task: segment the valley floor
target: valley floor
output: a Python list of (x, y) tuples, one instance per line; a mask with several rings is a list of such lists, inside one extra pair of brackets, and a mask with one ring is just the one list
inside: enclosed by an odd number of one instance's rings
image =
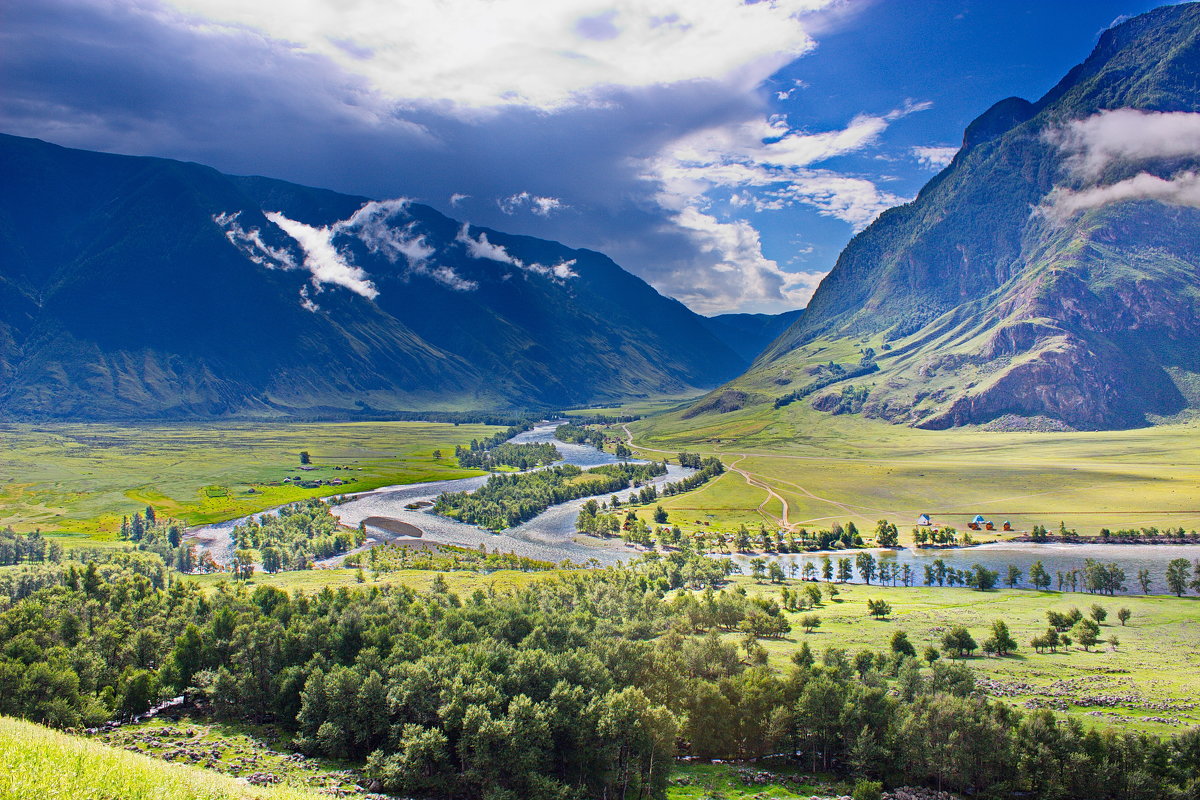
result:
[[(698, 491), (662, 502), (665, 508), (689, 519), (703, 514), (715, 526), (778, 524), (815, 529), (849, 521), (868, 531), (883, 517), (899, 526), (903, 543), (911, 544), (911, 530), (919, 514), (930, 514), (935, 524), (953, 526), (962, 532), (977, 513), (994, 522), (999, 529), (1006, 520), (1019, 532), (1040, 524), (1056, 532), (1061, 522), (1085, 535), (1096, 535), (1101, 528), (1200, 528), (1200, 425), (1189, 423), (1122, 431), (1055, 433), (1002, 433), (971, 429), (924, 431), (848, 415), (834, 417), (797, 403), (779, 410), (762, 406), (726, 414), (710, 413), (684, 421), (675, 413), (640, 420), (626, 427), (639, 452), (650, 456), (687, 450), (720, 456), (731, 469), (727, 475)], [(977, 541), (1005, 539), (1005, 533), (983, 531), (974, 535)]]

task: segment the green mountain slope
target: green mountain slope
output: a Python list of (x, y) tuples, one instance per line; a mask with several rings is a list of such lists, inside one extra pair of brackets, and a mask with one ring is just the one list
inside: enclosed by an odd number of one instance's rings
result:
[(808, 402), (834, 413), (857, 413), (930, 429), (1003, 420), (1005, 425), (1066, 426), (1083, 429), (1137, 426), (1200, 405), (1200, 314), (1200, 209), (1184, 189), (1200, 167), (1200, 150), (1162, 133), (1168, 125), (1194, 126), (1200, 107), (1200, 4), (1165, 7), (1105, 31), (1092, 55), (1035, 104), (1013, 97), (996, 104), (967, 129), (959, 155), (910, 203), (887, 212), (848, 245), (801, 318), (770, 346), (749, 373), (724, 390), (742, 392), (750, 402)]
[(706, 327), (718, 338), (748, 362), (753, 361), (770, 344), (799, 318), (803, 309), (774, 314), (729, 313), (706, 318)]
[(235, 178), (200, 165), (72, 150), (29, 139), (0, 135), (0, 326), (0, 415), (64, 418), (173, 417), (379, 414), (426, 408), (558, 407), (714, 386), (744, 368), (746, 362), (709, 332), (703, 318), (626, 272), (602, 254), (464, 225), (420, 204), (369, 200), (263, 178)]

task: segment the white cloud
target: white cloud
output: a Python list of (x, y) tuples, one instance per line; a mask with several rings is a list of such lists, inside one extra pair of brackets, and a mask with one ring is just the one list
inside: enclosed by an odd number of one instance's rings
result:
[(314, 284), (318, 289), (323, 284), (340, 285), (368, 299), (373, 299), (378, 296), (378, 291), (362, 269), (352, 265), (339, 253), (333, 242), (335, 230), (329, 227), (316, 227), (292, 220), (278, 212), (267, 212), (266, 217), (296, 241), (305, 253), (303, 266), (311, 272)]
[(757, 3), (740, 0), (561, 0), (554, 2), (497, 2), (493, 0), (356, 0), (298, 0), (248, 3), (243, 0), (170, 0), (174, 6), (207, 22), (258, 30), (301, 51), (327, 57), (349, 72), (366, 78), (375, 90), (392, 99), (444, 103), (464, 109), (519, 105), (551, 109), (594, 102), (599, 92), (616, 87), (641, 87), (703, 80), (717, 81), (750, 90), (785, 64), (815, 46), (806, 26), (806, 16), (838, 5), (837, 0), (771, 0)]
[(458, 275), (451, 267), (445, 266), (438, 266), (429, 271), (430, 276), (444, 285), (456, 291), (473, 291), (479, 287), (477, 282), (465, 279)]
[(429, 259), (435, 253), (434, 248), (428, 245), (423, 235), (415, 233), (415, 221), (400, 226), (392, 223), (396, 217), (406, 215), (406, 210), (411, 201), (405, 197), (383, 201), (371, 201), (365, 204), (348, 219), (334, 224), (331, 229), (333, 234), (348, 234), (357, 236), (371, 252), (384, 255), (391, 262), (395, 264), (402, 255), (410, 266), (415, 266)]
[(227, 239), (255, 264), (274, 269), (295, 269), (297, 265), (293, 255), (284, 248), (273, 247), (265, 243), (258, 228), (252, 228), (248, 231), (242, 227), (239, 220), (241, 212), (215, 214), (213, 220), (219, 227), (223, 228)]
[(907, 200), (879, 188), (872, 180), (818, 166), (823, 162), (874, 146), (891, 122), (931, 106), (911, 101), (883, 115), (857, 115), (843, 129), (815, 132), (792, 128), (783, 116), (712, 127), (679, 138), (643, 163), (643, 177), (659, 186), (654, 199), (699, 250), (714, 259), (706, 268), (714, 274), (712, 281), (700, 281), (691, 272), (660, 283), (691, 306), (706, 313), (735, 305), (787, 302), (795, 307), (806, 303), (824, 273), (793, 273), (782, 270), (776, 261), (764, 257), (758, 232), (747, 220), (723, 220), (711, 213), (714, 190), (727, 190), (729, 206), (736, 210), (752, 208), (756, 213), (777, 211), (800, 203), (816, 209), (819, 214), (840, 219), (860, 231), (885, 210)]
[(693, 207), (686, 207), (673, 217), (673, 223), (687, 231), (700, 250), (713, 256), (716, 262), (707, 268), (691, 270), (677, 281), (681, 287), (675, 292), (683, 302), (703, 314), (728, 310), (731, 296), (742, 302), (784, 301), (795, 307), (805, 306), (825, 273), (813, 272), (784, 272), (775, 261), (764, 256), (758, 231), (745, 220), (722, 221)]
[(1180, 112), (1148, 112), (1132, 109), (1107, 110), (1047, 132), (1047, 139), (1068, 155), (1067, 166), (1073, 174), (1086, 180), (1097, 180), (1108, 166), (1116, 162), (1133, 163), (1150, 160), (1200, 156), (1200, 113)]
[(949, 165), (960, 149), (955, 146), (915, 146), (911, 148), (912, 154), (922, 166), (939, 171)]
[(458, 207), (463, 202), (471, 197), (471, 195), (460, 193), (452, 193), (449, 199), (449, 203), (451, 207)]
[(503, 213), (511, 215), (522, 209), (527, 208), (536, 216), (547, 217), (554, 212), (569, 207), (557, 197), (540, 196), (534, 195), (527, 191), (523, 191), (501, 199), (497, 201), (497, 205)]
[(548, 266), (537, 263), (527, 263), (513, 256), (501, 245), (490, 242), (485, 231), (480, 231), (477, 239), (470, 235), (469, 224), (464, 223), (455, 239), (463, 244), (471, 258), (490, 260), (511, 265), (523, 270), (560, 280), (578, 277), (572, 268), (577, 260), (560, 260), (556, 265)]
[(1146, 173), (1141, 173), (1133, 177), (1110, 185), (1095, 186), (1077, 191), (1059, 187), (1050, 193), (1040, 211), (1053, 221), (1060, 225), (1073, 215), (1083, 211), (1123, 201), (1150, 200), (1170, 205), (1200, 208), (1200, 174), (1190, 171), (1178, 173), (1169, 180)]

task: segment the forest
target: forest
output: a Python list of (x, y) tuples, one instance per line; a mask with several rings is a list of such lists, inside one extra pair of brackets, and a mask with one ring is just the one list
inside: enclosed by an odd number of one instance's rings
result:
[(523, 444), (514, 444), (505, 442), (487, 447), (481, 446), (474, 439), (469, 447), (456, 446), (455, 456), (461, 467), (493, 471), (503, 466), (526, 470), (561, 460), (561, 454), (552, 443), (546, 442)]
[(1044, 710), (1023, 712), (980, 695), (971, 669), (956, 660), (918, 658), (902, 636), (883, 652), (826, 649), (819, 659), (803, 644), (784, 668), (769, 666), (760, 638), (779, 635), (780, 604), (693, 574), (690, 560), (715, 560), (676, 552), (617, 569), (556, 573), (516, 591), (459, 597), (437, 582), (425, 595), (404, 587), (371, 585), (306, 594), (225, 582), (208, 591), (170, 572), (154, 553), (118, 553), (109, 563), (25, 565), (25, 589), (0, 596), (0, 712), (64, 728), (90, 726), (144, 710), (161, 696), (182, 693), (224, 718), (274, 722), (295, 732), (300, 749), (360, 763), (383, 790), (419, 798), (661, 798), (675, 757), (738, 759), (794, 751), (807, 769), (899, 784), (918, 784), (990, 798), (1025, 793), (1038, 798), (1193, 799), (1200, 788), (1200, 728), (1167, 738), (1088, 728)]

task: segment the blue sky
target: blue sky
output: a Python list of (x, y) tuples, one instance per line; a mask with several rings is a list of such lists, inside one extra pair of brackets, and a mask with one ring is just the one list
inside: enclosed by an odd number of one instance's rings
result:
[(1005, 96), (1039, 97), (1091, 51), (1100, 32), (1118, 19), (1159, 5), (1131, 0), (762, 0), (498, 0), (390, 0), (262, 2), (221, 0), (8, 0), (0, 14), (0, 131), (91, 149), (194, 160), (237, 174), (262, 174), (379, 198), (412, 197), (469, 222), (596, 249), (702, 313), (785, 310), (803, 305), (848, 239), (887, 207), (907, 200), (951, 157), (969, 121)]

